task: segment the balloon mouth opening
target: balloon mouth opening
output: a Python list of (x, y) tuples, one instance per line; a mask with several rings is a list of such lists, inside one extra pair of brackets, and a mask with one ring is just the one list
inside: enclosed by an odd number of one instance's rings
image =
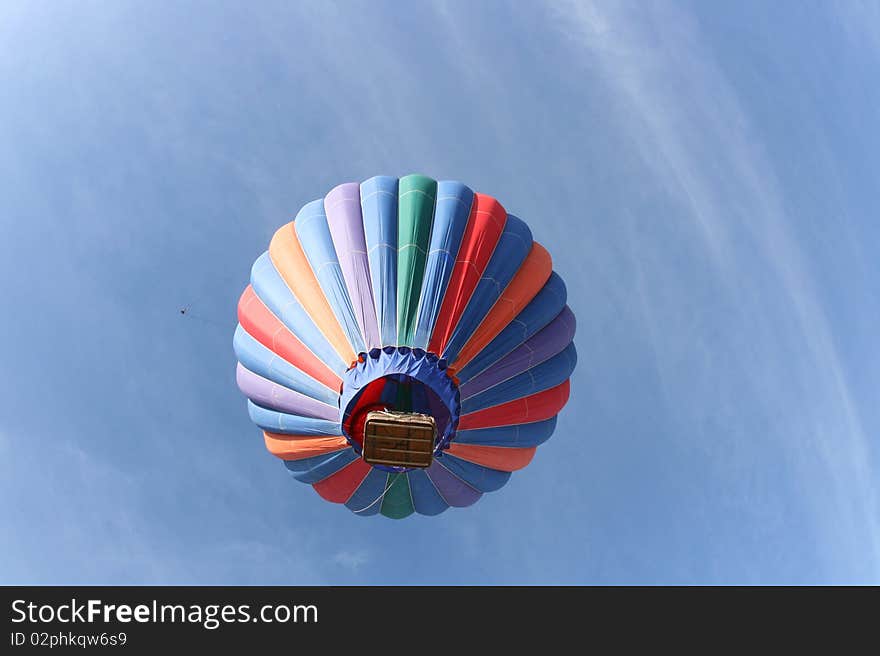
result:
[[(433, 444), (429, 453), (434, 456), (447, 447), (452, 432), (453, 416), (440, 397), (431, 387), (413, 377), (402, 374), (390, 374), (371, 381), (353, 401), (349, 406), (346, 419), (343, 423), (343, 431), (347, 439), (358, 454), (364, 457), (365, 432), (371, 414), (383, 412), (393, 413), (401, 417), (414, 419), (421, 415), (433, 420)], [(372, 466), (390, 471), (407, 471), (417, 466), (399, 466), (371, 462)]]
[[(387, 347), (360, 354), (358, 360), (346, 374), (340, 399), (342, 432), (353, 449), (373, 467), (392, 472), (400, 472), (426, 467), (447, 448), (454, 437), (458, 423), (460, 403), (457, 386), (446, 370), (445, 363), (432, 353), (405, 347)], [(394, 464), (377, 461), (373, 457), (371, 439), (377, 437), (387, 441), (393, 435), (415, 440), (411, 445), (397, 441), (400, 448), (411, 453), (401, 459), (410, 465), (398, 461)], [(430, 433), (433, 444), (424, 444)], [(417, 456), (414, 450), (427, 452)], [(365, 454), (365, 434), (368, 447)], [(370, 423), (373, 418), (379, 422)]]

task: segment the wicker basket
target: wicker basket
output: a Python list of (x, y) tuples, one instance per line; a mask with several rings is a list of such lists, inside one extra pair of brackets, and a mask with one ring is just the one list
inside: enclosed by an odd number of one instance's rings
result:
[(370, 464), (414, 468), (425, 468), (431, 465), (437, 432), (434, 418), (429, 415), (417, 413), (398, 412), (384, 410), (369, 412), (364, 426), (363, 459)]

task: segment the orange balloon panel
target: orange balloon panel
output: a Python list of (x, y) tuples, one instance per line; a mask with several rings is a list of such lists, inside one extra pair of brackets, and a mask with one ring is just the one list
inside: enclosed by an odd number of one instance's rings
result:
[(548, 251), (538, 243), (533, 243), (532, 248), (523, 264), (483, 321), (459, 353), (451, 368), (455, 371), (462, 368), (499, 334), (537, 294), (548, 280), (552, 272), (552, 260)]
[(345, 362), (354, 362), (356, 356), (330, 306), (313, 272), (294, 229), (292, 221), (279, 229), (270, 241), (269, 252), (270, 258), (283, 279), (324, 336)]
[(341, 436), (330, 437), (326, 436), (307, 436), (280, 434), (264, 431), (265, 444), (270, 453), (283, 460), (298, 460), (315, 456), (339, 451), (349, 446), (345, 437)]
[(523, 468), (530, 463), (536, 451), (536, 447), (519, 448), (513, 447), (500, 447), (465, 444), (460, 444), (453, 442), (446, 451), (450, 454), (467, 461), (494, 469), (512, 472)]

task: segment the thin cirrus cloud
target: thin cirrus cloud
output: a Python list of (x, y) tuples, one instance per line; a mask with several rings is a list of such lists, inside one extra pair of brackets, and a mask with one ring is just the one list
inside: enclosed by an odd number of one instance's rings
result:
[[(877, 512), (878, 486), (871, 467), (871, 449), (824, 311), (797, 236), (796, 220), (776, 180), (773, 163), (767, 158), (734, 89), (703, 39), (698, 22), (674, 3), (642, 4), (552, 3), (556, 27), (576, 56), (595, 65), (609, 87), (618, 95), (621, 128), (633, 135), (653, 182), (680, 206), (711, 257), (710, 261), (739, 310), (732, 327), (752, 333), (751, 358), (746, 360), (750, 377), (778, 382), (751, 400), (785, 416), (787, 425), (762, 437), (787, 441), (789, 462), (801, 479), (803, 497), (816, 502), (818, 534), (833, 544), (826, 544), (829, 563), (839, 557), (839, 547), (852, 558), (868, 563), (875, 577), (880, 563), (880, 523)], [(796, 365), (775, 355), (779, 342), (796, 338), (802, 350)], [(750, 275), (751, 258), (741, 257), (740, 243), (753, 247), (766, 268), (767, 279)], [(640, 296), (648, 322), (661, 313), (647, 292)], [(781, 311), (793, 320), (794, 336), (786, 327), (772, 325), (772, 316)], [(712, 409), (701, 407), (683, 410), (696, 420)], [(799, 386), (811, 388), (808, 395), (792, 398)], [(659, 353), (659, 368), (672, 365)], [(654, 338), (657, 344), (674, 337), (667, 334)], [(815, 453), (802, 457), (802, 448), (815, 449)]]

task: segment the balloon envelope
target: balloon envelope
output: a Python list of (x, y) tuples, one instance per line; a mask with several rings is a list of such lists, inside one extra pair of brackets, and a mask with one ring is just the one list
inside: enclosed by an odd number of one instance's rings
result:
[[(293, 221), (281, 227), (252, 267), (250, 283), (241, 296), (233, 345), (238, 361), (236, 383), (247, 398), (250, 419), (262, 429), (266, 448), (283, 461), (296, 480), (312, 485), (321, 497), (360, 514), (402, 518), (414, 513), (436, 515), (451, 507), (465, 507), (504, 485), (514, 471), (526, 466), (555, 429), (557, 415), (568, 399), (570, 376), (576, 364), (574, 315), (566, 305), (566, 286), (552, 268), (550, 253), (534, 240), (526, 222), (506, 212), (501, 203), (458, 182), (412, 175), (401, 178), (378, 176), (364, 182), (340, 184), (323, 198), (304, 205)], [(379, 409), (431, 416), (436, 427), (432, 464), (426, 468), (367, 463), (362, 456), (366, 416)]]

